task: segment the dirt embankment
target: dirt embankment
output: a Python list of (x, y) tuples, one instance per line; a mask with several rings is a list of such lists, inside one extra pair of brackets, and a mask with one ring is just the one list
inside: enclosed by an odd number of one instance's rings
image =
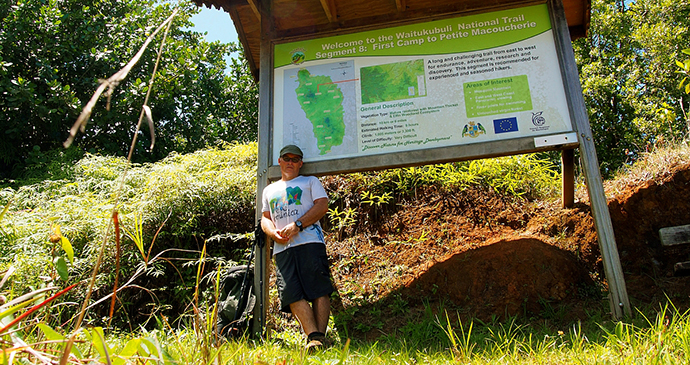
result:
[[(584, 315), (587, 306), (605, 301), (606, 284), (593, 221), (587, 202), (578, 202), (573, 209), (561, 209), (558, 203), (530, 202), (506, 199), (486, 191), (470, 190), (451, 195), (430, 188), (417, 194), (418, 198), (398, 203), (395, 209), (362, 222), (349, 234), (332, 231), (328, 239), (334, 277), (339, 294), (335, 312), (351, 322), (348, 326), (364, 337), (371, 337), (403, 325), (413, 315), (438, 302), (463, 314), (484, 319), (507, 315), (542, 316), (560, 308), (567, 308), (568, 316), (574, 319)], [(690, 165), (684, 165), (659, 179), (632, 184), (609, 200), (609, 208), (631, 304), (640, 306), (665, 302), (668, 296), (679, 309), (690, 307), (690, 277), (673, 277), (675, 262), (690, 260), (690, 247), (665, 248), (660, 245), (659, 228), (690, 224)]]

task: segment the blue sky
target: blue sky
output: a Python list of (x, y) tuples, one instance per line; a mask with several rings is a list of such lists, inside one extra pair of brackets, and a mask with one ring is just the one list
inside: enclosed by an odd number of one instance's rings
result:
[(238, 41), (237, 34), (233, 23), (229, 14), (221, 10), (214, 8), (210, 9), (202, 5), (200, 13), (192, 17), (191, 20), (195, 25), (194, 30), (201, 32), (208, 32), (206, 37), (208, 41), (214, 41), (219, 40), (225, 43)]
[[(192, 17), (191, 20), (195, 25), (192, 29), (201, 33), (207, 32), (206, 36), (206, 40), (210, 42), (219, 40), (224, 43), (234, 42), (239, 43), (235, 27), (229, 14), (221, 10), (214, 8), (210, 9), (202, 5), (200, 13)], [(237, 56), (237, 54), (233, 54), (233, 56)]]

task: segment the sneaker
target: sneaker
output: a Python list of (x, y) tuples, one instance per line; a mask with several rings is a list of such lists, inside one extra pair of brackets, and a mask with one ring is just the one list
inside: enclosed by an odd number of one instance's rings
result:
[(322, 349), (324, 346), (323, 342), (316, 339), (313, 339), (309, 341), (305, 347), (306, 351), (310, 354)]

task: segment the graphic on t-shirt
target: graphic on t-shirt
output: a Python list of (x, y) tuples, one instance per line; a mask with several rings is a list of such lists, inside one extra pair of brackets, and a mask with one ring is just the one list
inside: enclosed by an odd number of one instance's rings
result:
[[(270, 200), (269, 205), (274, 219), (280, 219), (292, 215), (288, 209), (291, 204), (297, 205), (301, 205), (302, 189), (299, 187), (286, 187), (286, 195), (281, 195)], [(294, 214), (298, 214), (297, 213), (296, 209)]]
[(288, 204), (290, 204), (301, 205), (301, 201), (302, 191), (299, 187), (291, 188), (293, 187), (287, 187), (286, 189)]

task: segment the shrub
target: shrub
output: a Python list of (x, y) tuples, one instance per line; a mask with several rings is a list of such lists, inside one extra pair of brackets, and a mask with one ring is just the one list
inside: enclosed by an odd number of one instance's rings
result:
[[(59, 180), (46, 180), (16, 188), (8, 187), (0, 191), (0, 205), (9, 209), (0, 222), (1, 270), (13, 266), (17, 269), (10, 293), (19, 294), (49, 283), (64, 286), (54, 269), (49, 239), (53, 225), (59, 225), (62, 234), (70, 240), (75, 250), (75, 261), (69, 268), (69, 283), (83, 280), (90, 275), (110, 223), (113, 209), (117, 204), (122, 232), (120, 284), (145, 266), (145, 274), (132, 283), (148, 289), (146, 293), (139, 290), (124, 291), (120, 299), (125, 308), (120, 314), (134, 320), (154, 297), (154, 307), (171, 309), (166, 314), (174, 317), (183, 311), (185, 302), (180, 296), (195, 282), (196, 268), (179, 264), (191, 260), (198, 260), (200, 251), (206, 241), (213, 237), (225, 237), (209, 241), (208, 255), (218, 262), (242, 260), (248, 243), (247, 234), (253, 231), (256, 158), (256, 143), (246, 144), (229, 144), (220, 148), (208, 149), (185, 155), (173, 154), (159, 163), (127, 166), (125, 158), (101, 156), (90, 154), (68, 167)], [(107, 247), (96, 285), (96, 300), (112, 291), (115, 275), (115, 244), (112, 232), (107, 237)], [(142, 253), (151, 249), (151, 257), (163, 251), (171, 249), (188, 251), (167, 251), (163, 259), (146, 266)], [(65, 295), (64, 301), (81, 302), (84, 298), (84, 287)], [(147, 250), (140, 251), (127, 232), (141, 231), (140, 242)], [(94, 308), (92, 320), (107, 313), (109, 302)], [(70, 318), (74, 310), (65, 310), (62, 317)], [(212, 265), (207, 265), (207, 270), (213, 270)]]

